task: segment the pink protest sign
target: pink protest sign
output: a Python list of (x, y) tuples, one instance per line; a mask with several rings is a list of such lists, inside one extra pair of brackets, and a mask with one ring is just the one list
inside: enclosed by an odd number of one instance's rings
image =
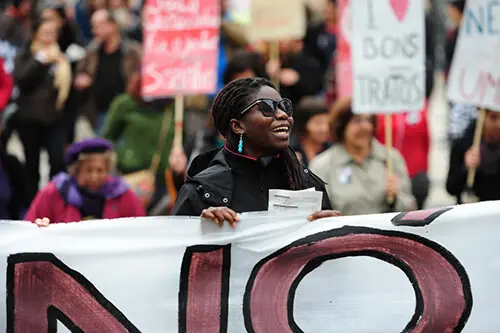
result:
[(144, 11), (143, 24), (144, 35), (142, 81), (142, 92), (145, 97), (162, 97), (178, 95), (213, 93), (216, 88), (220, 17), (220, 0), (147, 0)]

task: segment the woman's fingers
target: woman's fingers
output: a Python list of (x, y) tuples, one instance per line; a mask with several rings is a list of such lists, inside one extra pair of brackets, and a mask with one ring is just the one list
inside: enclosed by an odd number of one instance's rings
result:
[(35, 224), (40, 227), (48, 227), (50, 223), (50, 219), (49, 219), (45, 217), (43, 218), (39, 218), (35, 220)]
[(222, 224), (225, 218), (223, 212), (220, 210), (213, 210), (212, 212), (215, 216), (218, 224), (220, 225), (218, 226), (222, 226)]
[(336, 217), (341, 215), (341, 212), (333, 210), (324, 210), (316, 212), (308, 217), (308, 220), (311, 221), (315, 221), (315, 220), (323, 218)]
[(231, 209), (226, 207), (212, 207), (202, 211), (201, 217), (205, 219), (211, 220), (216, 223), (220, 226), (222, 226), (224, 221), (227, 221), (232, 227), (236, 227), (236, 222), (240, 221), (239, 215)]
[(210, 209), (206, 209), (202, 211), (201, 218), (213, 221), (214, 222), (218, 222), (215, 216)]
[(238, 222), (240, 221), (240, 217), (238, 213), (237, 213), (233, 210), (229, 208), (226, 208), (226, 212), (228, 212), (231, 216), (233, 220), (233, 221)]
[(230, 210), (223, 210), (221, 211), (223, 214), (225, 222), (226, 220), (233, 228), (236, 227), (236, 215), (233, 215)]

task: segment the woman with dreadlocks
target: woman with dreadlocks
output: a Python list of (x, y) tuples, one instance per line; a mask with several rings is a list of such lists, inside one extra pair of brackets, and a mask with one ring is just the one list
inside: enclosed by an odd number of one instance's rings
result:
[(268, 209), (268, 194), (270, 189), (301, 190), (312, 188), (323, 192), (323, 210), (308, 216), (310, 220), (341, 215), (338, 211), (333, 211), (323, 182), (300, 164), (295, 153), (289, 146), (289, 139), (293, 123), (293, 109), (291, 100), (282, 99), (272, 83), (264, 78), (246, 78), (231, 82), (222, 89), (215, 99), (212, 108), (212, 115), (216, 129), (225, 137), (227, 143), (223, 148), (203, 154), (194, 159), (189, 169), (186, 183), (180, 191), (172, 215), (198, 215), (221, 225), (225, 220), (234, 227), (239, 218), (237, 213), (253, 211), (264, 211)]

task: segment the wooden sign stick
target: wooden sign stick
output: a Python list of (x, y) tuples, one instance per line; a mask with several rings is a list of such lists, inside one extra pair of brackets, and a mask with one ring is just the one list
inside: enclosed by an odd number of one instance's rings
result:
[[(269, 60), (272, 61), (280, 62), (280, 58), (279, 41), (272, 41), (274, 42), (270, 42), (269, 49)], [(280, 72), (281, 68), (279, 68), (277, 72), (272, 78), (273, 83), (276, 87), (279, 92), (280, 88)]]
[[(172, 150), (177, 149), (183, 150), (183, 134), (184, 102), (184, 95), (176, 95), (174, 108), (175, 122), (174, 139), (173, 143)], [(177, 197), (177, 191), (175, 186), (174, 175), (171, 169), (167, 169), (165, 176), (167, 191), (169, 195), (170, 201), (170, 210), (172, 209)]]
[[(392, 114), (386, 113), (385, 116), (385, 144), (387, 152), (386, 166), (387, 170), (387, 177), (393, 176), (392, 175), (392, 153), (391, 155), (393, 143), (392, 142), (393, 138), (392, 137)], [(394, 199), (395, 199), (392, 195), (388, 195), (386, 199), (388, 204), (391, 205), (394, 203)]]
[[(479, 112), (478, 119), (476, 123), (475, 132), (474, 134), (473, 145), (472, 147), (477, 148), (479, 148), (481, 141), (483, 131), (485, 116), (486, 112), (484, 108), (481, 108)], [(467, 188), (469, 190), (473, 188), (475, 180), (476, 169), (471, 167), (468, 171), (467, 180), (467, 184), (466, 182)]]

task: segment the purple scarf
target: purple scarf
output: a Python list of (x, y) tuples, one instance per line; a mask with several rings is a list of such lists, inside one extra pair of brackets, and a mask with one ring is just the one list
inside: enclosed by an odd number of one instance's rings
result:
[[(64, 200), (68, 204), (84, 210), (85, 201), (79, 189), (79, 187), (75, 179), (68, 174), (63, 172), (55, 176), (52, 181), (56, 186)], [(94, 194), (102, 197), (106, 200), (114, 199), (121, 196), (129, 189), (127, 184), (118, 177), (110, 177), (106, 183), (96, 192)]]

